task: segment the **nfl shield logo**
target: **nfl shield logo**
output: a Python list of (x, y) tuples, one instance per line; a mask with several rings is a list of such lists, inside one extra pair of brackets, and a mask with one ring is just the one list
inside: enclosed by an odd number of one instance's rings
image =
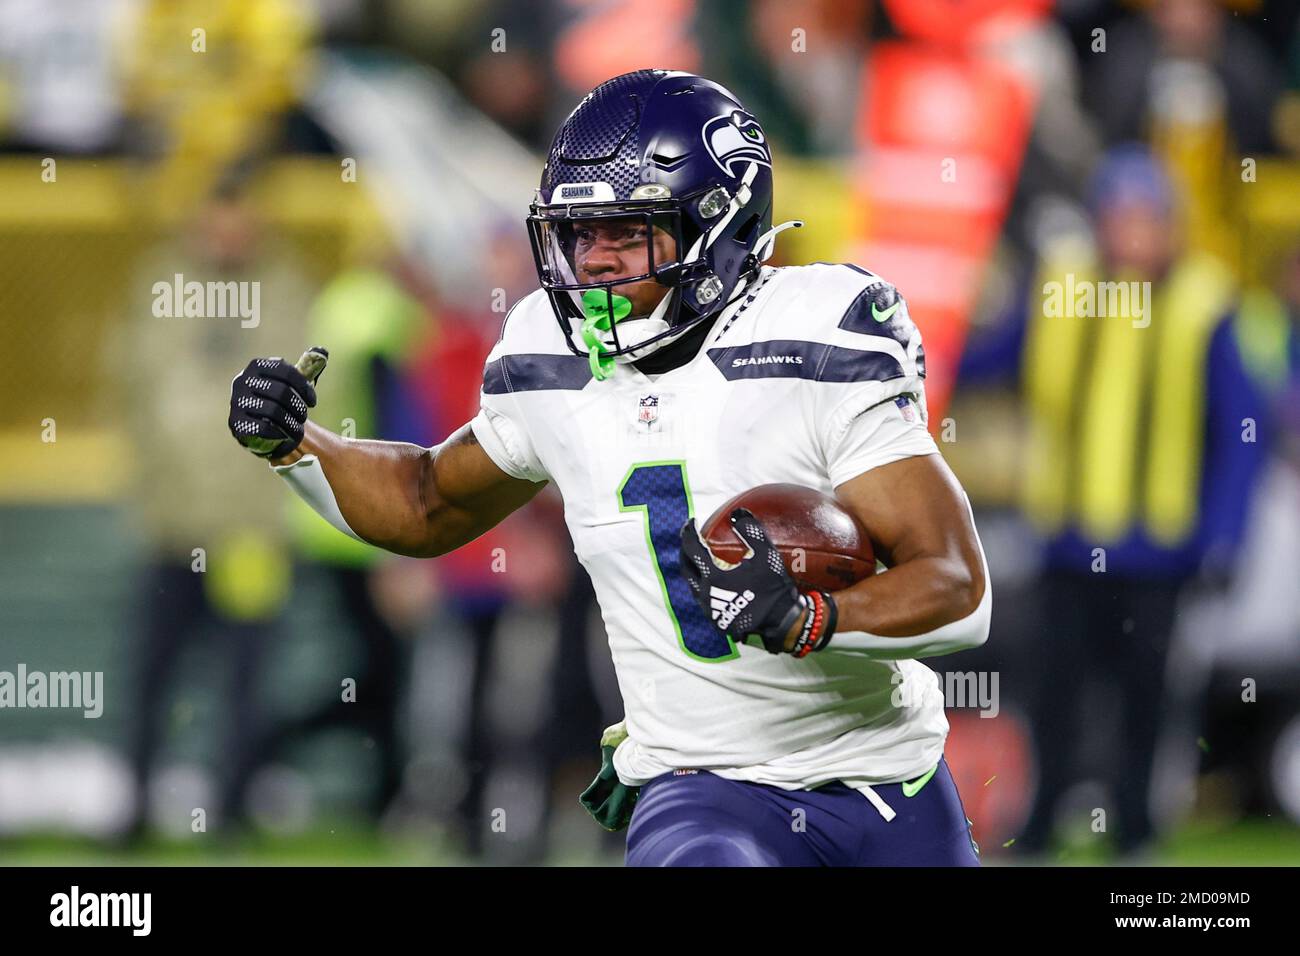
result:
[(912, 406), (911, 399), (907, 396), (900, 396), (894, 400), (896, 404), (900, 409), (903, 419), (909, 423), (915, 423), (916, 417)]
[(659, 414), (659, 396), (653, 395), (644, 395), (640, 397), (638, 408), (638, 421), (648, 426), (657, 421)]

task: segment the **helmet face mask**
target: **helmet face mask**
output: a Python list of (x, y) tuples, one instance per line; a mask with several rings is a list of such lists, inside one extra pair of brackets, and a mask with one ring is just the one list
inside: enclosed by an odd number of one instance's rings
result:
[[(695, 325), (716, 315), (759, 265), (754, 253), (771, 220), (771, 165), (766, 140), (758, 124), (729, 92), (708, 80), (688, 74), (645, 70), (612, 79), (589, 94), (561, 127), (552, 146), (527, 224), (538, 277), (572, 352), (589, 356), (595, 376), (603, 378), (615, 361), (641, 358)], [(617, 240), (618, 271), (582, 268), (581, 229), (607, 230), (635, 229), (644, 250)], [(656, 283), (666, 290), (647, 315), (649, 302), (645, 283)], [(656, 254), (656, 237), (670, 240), (673, 255)]]
[[(527, 221), (535, 262), (542, 285), (550, 293), (580, 292), (607, 287), (617, 288), (651, 280), (670, 288), (683, 248), (680, 212), (668, 203), (618, 203), (600, 207), (540, 207), (535, 204)], [(621, 261), (644, 267), (603, 278), (584, 267), (594, 241), (592, 233), (600, 234), (607, 246), (609, 234), (619, 231), (640, 234), (619, 237), (616, 250)], [(672, 254), (656, 254), (660, 236), (672, 242)], [(563, 301), (572, 301), (577, 296), (557, 296)]]
[[(534, 204), (527, 222), (538, 275), (557, 315), (570, 322), (580, 323), (613, 315), (614, 321), (599, 323), (602, 352), (608, 357), (640, 357), (644, 348), (696, 324), (679, 322), (681, 297), (673, 294), (685, 282), (707, 277), (701, 261), (692, 269), (684, 269), (680, 260), (695, 237), (684, 230), (681, 200), (645, 200), (582, 206), (547, 207)], [(639, 234), (615, 243), (620, 261), (636, 265), (607, 277), (586, 271), (583, 256), (594, 244), (589, 233), (635, 231)], [(630, 287), (655, 282), (663, 293), (638, 309)], [(655, 253), (666, 241), (672, 251)], [(570, 347), (578, 350), (570, 338)]]

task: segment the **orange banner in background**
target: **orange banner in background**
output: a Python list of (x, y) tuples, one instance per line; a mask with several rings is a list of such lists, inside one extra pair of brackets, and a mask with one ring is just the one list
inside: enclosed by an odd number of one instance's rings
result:
[[(692, 32), (696, 8), (695, 0), (634, 0), (613, 4), (579, 0), (570, 0), (569, 6), (575, 9), (577, 16), (560, 34), (555, 44), (554, 59), (558, 75), (572, 91), (584, 93), (611, 78), (638, 69), (670, 69), (698, 72), (701, 68), (701, 54)], [(635, 42), (614, 42), (610, 38), (635, 38)]]
[[(875, 45), (863, 76), (855, 192), (865, 211), (865, 228), (848, 256), (899, 286), (924, 337), (927, 361), (927, 391), (933, 428), (937, 430), (951, 392), (969, 318), (979, 290), (982, 273), (1007, 214), (1032, 122), (1034, 92), (1022, 78), (997, 62), (946, 43), (897, 40)], [(984, 3), (975, 6), (1005, 10), (1007, 4)], [(971, 24), (958, 18), (967, 35)], [(1014, 8), (1034, 7), (1025, 3), (1011, 3)]]

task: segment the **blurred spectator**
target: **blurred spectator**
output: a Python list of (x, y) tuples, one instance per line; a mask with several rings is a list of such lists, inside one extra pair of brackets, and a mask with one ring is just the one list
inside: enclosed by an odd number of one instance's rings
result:
[(1142, 14), (1134, 15), (1110, 28), (1105, 51), (1092, 54), (1090, 104), (1108, 143), (1147, 137), (1154, 123), (1179, 126), (1221, 124), (1229, 129), (1239, 153), (1267, 152), (1273, 150), (1272, 113), (1284, 86), (1284, 75), (1270, 50), (1216, 0), (1152, 0)]
[[(411, 597), (412, 583), (404, 576), (399, 584), (378, 579), (385, 567), (402, 564), (387, 554), (338, 532), (295, 496), (289, 501), (298, 554), (314, 572), (324, 575), (339, 601), (343, 628), (356, 642), (360, 656), (342, 666), (335, 687), (347, 676), (355, 680), (355, 698), (347, 699), (340, 693), (313, 710), (275, 728), (269, 741), (259, 748), (259, 759), (270, 759), (304, 738), (327, 728), (354, 727), (364, 732), (379, 761), (368, 809), (378, 819), (400, 792), (404, 759), (398, 725), (406, 655), (397, 627), (413, 623), (398, 605)], [(422, 276), (398, 255), (390, 255), (384, 264), (359, 266), (340, 273), (325, 286), (309, 311), (306, 341), (323, 345), (331, 352), (311, 420), (344, 436), (424, 443), (426, 429), (409, 398), (402, 378), (405, 359), (427, 331), (428, 317), (421, 299), (426, 297)], [(386, 601), (378, 596), (397, 590), (396, 596)]]
[(1256, 390), (1241, 359), (1233, 322), (1225, 318), (1234, 290), (1222, 265), (1182, 248), (1173, 188), (1155, 160), (1138, 147), (1121, 147), (1106, 156), (1094, 178), (1090, 196), (1101, 260), (1095, 264), (1069, 254), (1045, 262), (1040, 275), (1047, 282), (1150, 282), (1144, 318), (1134, 309), (1109, 317), (1032, 314), (1023, 359), (1031, 426), (1030, 460), (1026, 480), (1026, 511), (1048, 537), (1044, 607), (1048, 609), (1034, 722), (1038, 740), (1041, 789), (1018, 848), (1031, 852), (1045, 848), (1059, 799), (1080, 771), (1075, 759), (1081, 688), (1098, 677), (1118, 692), (1120, 738), (1113, 752), (1114, 840), (1121, 854), (1143, 849), (1155, 834), (1148, 801), (1152, 764), (1162, 711), (1165, 665), (1179, 593), (1194, 579), (1221, 580), (1230, 577), (1259, 460), (1258, 445), (1243, 441), (1243, 421), (1260, 417)]
[[(1241, 358), (1262, 395), (1257, 418), (1242, 419), (1242, 441), (1254, 439), (1260, 471), (1241, 496), (1249, 509), (1234, 576), (1185, 604), (1170, 670), (1166, 720), (1168, 732), (1156, 788), (1157, 806), (1174, 821), (1198, 804), (1214, 803), (1216, 782), (1233, 779), (1234, 803), (1243, 808), (1291, 807), (1284, 775), (1272, 774), (1269, 785), (1261, 786), (1251, 767), (1263, 745), (1299, 703), (1293, 690), (1300, 690), (1300, 596), (1294, 589), (1295, 569), (1300, 559), (1300, 332), (1300, 248), (1293, 248), (1269, 273), (1274, 285), (1250, 287), (1242, 294), (1232, 323)], [(1242, 713), (1242, 675), (1264, 670), (1278, 694), (1270, 693), (1266, 706)], [(1271, 790), (1272, 799), (1258, 799)]]
[[(459, 623), (469, 640), (467, 705), (457, 745), (467, 784), (453, 812), (455, 832), (464, 835), (462, 849), (473, 858), (487, 856), (490, 821), (486, 800), (495, 778), (529, 777), (536, 792), (536, 825), (512, 850), (512, 862), (540, 862), (547, 852), (549, 831), (558, 800), (577, 808), (575, 796), (596, 772), (600, 729), (620, 718), (622, 708), (602, 708), (590, 659), (595, 598), (589, 579), (576, 560), (562, 516), (563, 504), (555, 490), (546, 488), (529, 505), (469, 544), (437, 559), (434, 566), (444, 609)], [(431, 438), (441, 440), (477, 414), (485, 360), (496, 340), (501, 323), (500, 313), (442, 306), (438, 330), (413, 361), (413, 379), (422, 417), (432, 424)], [(498, 626), (512, 605), (527, 608), (531, 617), (556, 619), (559, 639), (542, 680), (541, 710), (525, 726), (499, 727), (492, 722), (492, 688), (502, 685), (500, 649), (506, 637)], [(490, 230), (482, 261), (500, 304), (517, 301), (536, 287), (536, 272), (518, 222), (500, 222)]]
[(1033, 813), (1015, 848), (1040, 853), (1050, 841), (1059, 800), (1083, 772), (1079, 743), (1098, 744), (1094, 735), (1079, 733), (1083, 692), (1093, 681), (1117, 695), (1120, 737), (1111, 766), (1115, 802), (1110, 829), (1121, 853), (1135, 852), (1147, 844), (1155, 833), (1147, 798), (1154, 750), (1162, 712), (1165, 663), (1180, 593), (1191, 582), (1223, 581), (1231, 575), (1261, 454), (1258, 444), (1243, 439), (1243, 421), (1261, 417), (1259, 392), (1239, 348), (1238, 324), (1231, 316), (1233, 280), (1221, 263), (1185, 248), (1173, 186), (1155, 159), (1142, 147), (1124, 146), (1107, 153), (1091, 182), (1090, 197), (1098, 254), (1077, 238), (1060, 240), (1048, 250), (1003, 342), (982, 342), (962, 369), (987, 373), (1019, 354), (1030, 425), (1023, 493), (1025, 511), (1046, 538), (1046, 570), (1033, 722), (1037, 740), (1040, 785)]
[[(981, 53), (1009, 66), (1023, 77), (1034, 93), (1033, 125), (1015, 184), (1015, 192), (1003, 235), (1020, 264), (1035, 255), (1042, 230), (1063, 216), (1081, 218), (1082, 189), (1089, 170), (1093, 168), (1101, 149), (1095, 121), (1083, 109), (1080, 100), (1080, 65), (1063, 27), (1052, 19), (1030, 21), (1019, 31), (990, 31), (992, 37), (981, 45)], [(988, 266), (996, 270), (1000, 264), (995, 257)]]
[(475, 106), (515, 136), (540, 149), (547, 145), (555, 123), (546, 100), (555, 86), (550, 45), (557, 24), (569, 4), (531, 0), (497, 0), (488, 4), (459, 0), (441, 0), (433, 5), (424, 0), (387, 0), (386, 23), (381, 32), (386, 44), (419, 57), (453, 80)]
[(1280, 452), (1282, 457), (1300, 472), (1300, 245), (1296, 245), (1284, 260), (1277, 283), (1277, 294), (1286, 319), (1278, 337), (1284, 339), (1280, 372), (1276, 379), (1280, 387), (1273, 391), (1274, 404), (1279, 422), (1281, 439)]
[[(463, 835), (462, 850), (473, 859), (484, 856), (491, 820), (486, 799), (492, 776), (506, 764), (524, 768), (537, 762), (533, 729), (507, 734), (491, 720), (490, 701), (498, 655), (500, 620), (513, 601), (541, 611), (564, 585), (561, 550), (556, 547), (555, 531), (537, 520), (538, 508), (534, 503), (470, 543), (437, 559), (434, 568), (444, 601), (441, 610), (459, 622), (469, 642), (467, 711), (458, 745), (460, 763), (465, 769), (466, 786), (453, 812), (455, 832)], [(436, 334), (413, 360), (413, 381), (423, 417), (431, 423), (433, 436), (440, 442), (476, 415), (484, 363), (494, 342), (497, 323), (482, 315), (444, 307)], [(543, 848), (544, 821), (516, 850), (517, 861), (538, 862)], [(495, 279), (509, 278), (510, 257), (488, 255)]]
[(1296, 243), (1281, 258), (1271, 290), (1253, 290), (1242, 304), (1243, 318), (1249, 319), (1248, 354), (1257, 370), (1256, 375), (1265, 385), (1268, 398), (1270, 428), (1264, 437), (1273, 440), (1269, 447), (1278, 457), (1300, 474), (1300, 243)]
[[(135, 524), (145, 539), (149, 562), (141, 575), (136, 723), (129, 747), (138, 794), (133, 830), (138, 833), (149, 823), (149, 783), (166, 735), (172, 678), (185, 643), (201, 639), (232, 669), (223, 705), (224, 726), (218, 811), (222, 822), (238, 819), (262, 720), (262, 699), (257, 685), (266, 641), (272, 636), (292, 583), (281, 500), (274, 493), (266, 465), (247, 455), (233, 454), (224, 416), (213, 412), (228, 402), (229, 378), (253, 356), (289, 354), (302, 343), (301, 319), (309, 300), (309, 280), (295, 260), (266, 236), (240, 181), (228, 177), (179, 241), (168, 238), (144, 256), (130, 285), (134, 296), (115, 354), (116, 379), (124, 394), (124, 430), (136, 452)], [(252, 316), (210, 313), (203, 298), (197, 315), (172, 293), (177, 283), (221, 286), (258, 305)]]
[(128, 111), (135, 125), (132, 149), (151, 157), (163, 157), (163, 169), (156, 187), (165, 202), (186, 202), (231, 163), (260, 155), (279, 140), (280, 122), (297, 100), (311, 72), (316, 24), (310, 5), (289, 0), (146, 0), (128, 52)]
[(1300, 380), (1300, 246), (1295, 246), (1279, 256), (1270, 270), (1271, 285), (1256, 285), (1244, 291), (1237, 309), (1236, 322), (1243, 359), (1263, 392), (1265, 401), (1265, 419), (1260, 422), (1259, 438), (1269, 452), (1285, 459), (1300, 461), (1300, 456), (1290, 444), (1297, 427), (1295, 386)]
[(55, 4), (41, 0), (0, 0), (0, 141), (7, 150), (42, 150), (58, 153), (103, 153), (117, 147), (122, 115), (123, 72), (120, 57), (122, 41), (135, 26), (141, 0), (64, 0)]
[(553, 131), (545, 105), (548, 88), (548, 73), (544, 60), (538, 52), (519, 48), (519, 40), (515, 39), (516, 47), (499, 53), (486, 49), (467, 64), (461, 78), (464, 88), (474, 104), (512, 133), (527, 142), (542, 147)]
[(855, 128), (860, 80), (872, 21), (871, 6), (857, 2), (841, 3), (813, 2), (783, 3), (724, 0), (699, 4), (696, 14), (700, 33), (717, 39), (706, 48), (708, 62), (700, 71), (740, 94), (747, 107), (762, 120), (767, 135), (791, 153), (807, 154), (816, 148), (842, 154), (850, 151)]

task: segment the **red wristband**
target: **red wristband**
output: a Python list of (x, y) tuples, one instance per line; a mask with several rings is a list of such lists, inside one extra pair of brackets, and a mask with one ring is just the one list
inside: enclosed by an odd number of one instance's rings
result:
[(809, 591), (802, 595), (809, 607), (809, 613), (790, 653), (800, 659), (815, 650), (819, 650), (824, 647), (833, 631), (837, 613), (834, 602), (827, 593), (820, 591)]

